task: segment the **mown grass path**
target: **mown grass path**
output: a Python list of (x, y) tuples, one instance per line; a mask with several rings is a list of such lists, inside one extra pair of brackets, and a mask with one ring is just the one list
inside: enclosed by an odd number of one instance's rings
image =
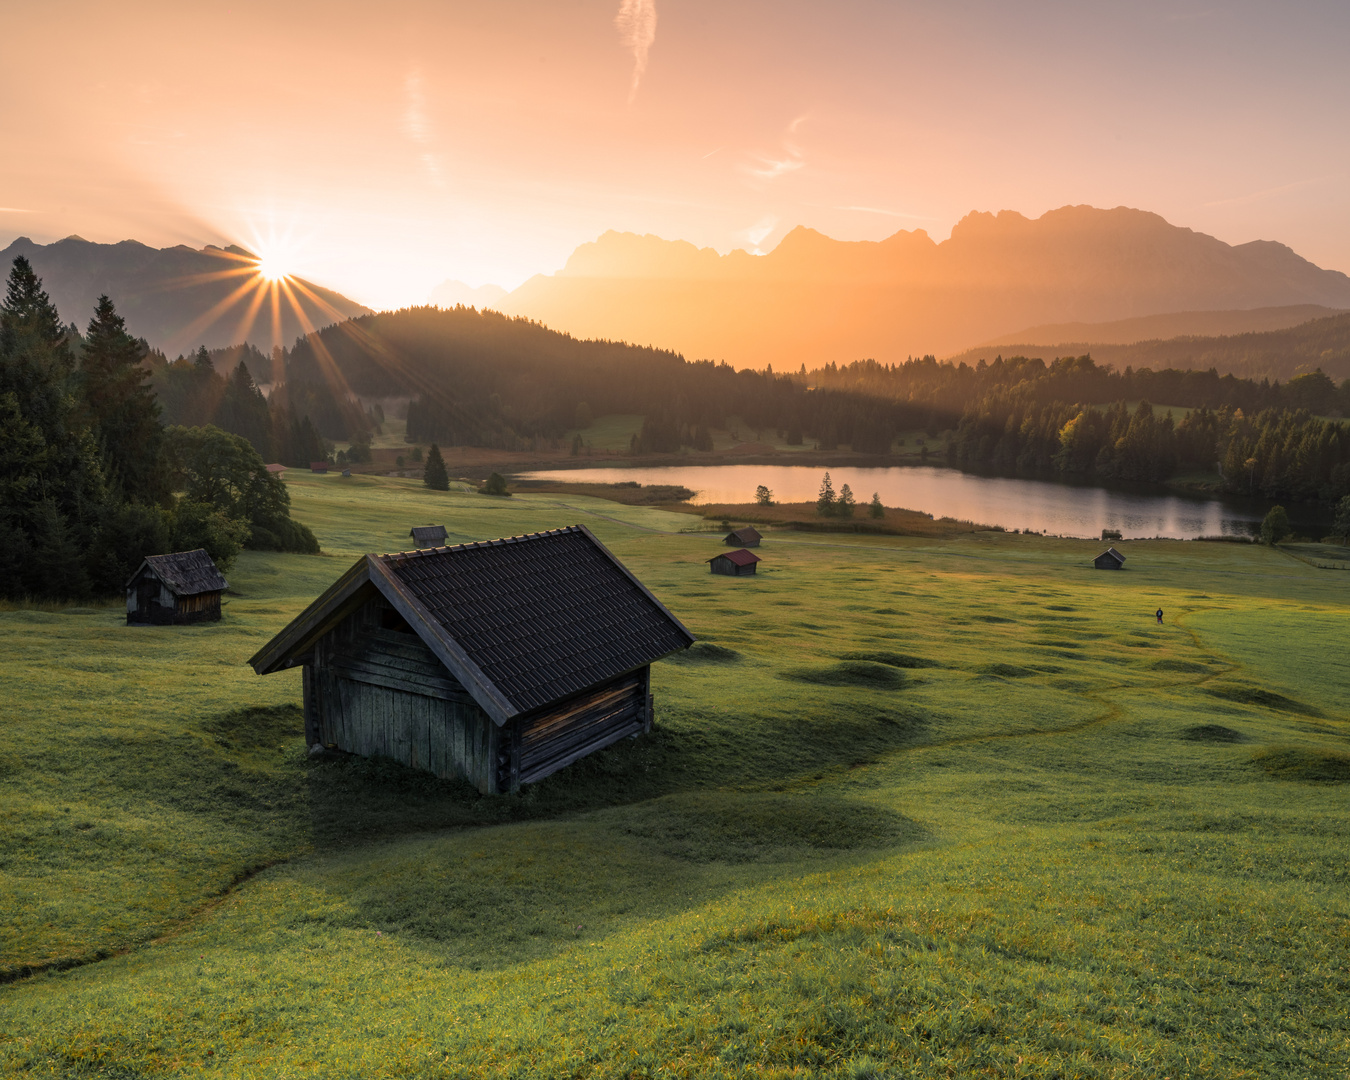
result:
[[(1347, 876), (1347, 582), (1262, 548), (1136, 541), (1124, 574), (1091, 571), (1092, 544), (990, 533), (952, 540), (768, 534), (755, 580), (712, 578), (705, 565), (719, 538), (678, 533), (686, 517), (580, 498), (436, 495), (406, 481), (300, 477), (291, 485), (298, 516), (315, 528), (331, 558), (244, 554), (219, 627), (129, 630), (115, 609), (1, 610), (0, 967), (18, 979), (0, 989), (0, 1069), (29, 1076), (1000, 1076), (1019, 1077), (1342, 1076), (1350, 1056), (1350, 880)], [(657, 732), (582, 762), (517, 797), (494, 799), (381, 762), (309, 763), (302, 750), (296, 676), (254, 677), (242, 661), (363, 551), (399, 549), (410, 525), (440, 520), (458, 541), (566, 525), (585, 520), (703, 639), (700, 647), (656, 670)]]

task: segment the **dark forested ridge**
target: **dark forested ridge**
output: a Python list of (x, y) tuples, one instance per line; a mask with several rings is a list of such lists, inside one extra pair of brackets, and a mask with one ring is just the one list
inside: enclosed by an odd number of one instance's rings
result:
[[(711, 449), (710, 431), (734, 417), (752, 430), (777, 431), (790, 443), (885, 456), (901, 431), (949, 432), (946, 458), (952, 465), (1018, 474), (1142, 483), (1161, 483), (1181, 472), (1210, 472), (1226, 490), (1291, 499), (1334, 499), (1350, 490), (1348, 427), (1324, 418), (1350, 413), (1350, 380), (1339, 386), (1319, 370), (1282, 383), (1221, 376), (1214, 370), (1113, 370), (1084, 355), (1046, 362), (1019, 357), (972, 365), (940, 363), (930, 356), (890, 365), (867, 361), (780, 374), (686, 359), (672, 352), (608, 341), (581, 341), (527, 320), (468, 309), (416, 308), (358, 319), (322, 330), (270, 362), (286, 380), (272, 398), (331, 438), (353, 438), (375, 422), (364, 400), (406, 396), (409, 440), (516, 450), (557, 448), (582, 408), (592, 416), (629, 412), (646, 418), (632, 448), (636, 454)], [(1192, 415), (1174, 419), (1145, 405), (1127, 409), (1123, 403), (1144, 401), (1179, 407)]]
[(1118, 369), (1133, 368), (1216, 370), (1243, 378), (1285, 380), (1319, 369), (1337, 378), (1350, 378), (1350, 312), (1309, 320), (1288, 328), (1217, 336), (1183, 336), (1159, 340), (1144, 340), (1128, 344), (1083, 342), (1052, 344), (1023, 344), (972, 349), (951, 358), (951, 362), (973, 364), (1000, 354), (1052, 356), (1090, 352), (1098, 362)]

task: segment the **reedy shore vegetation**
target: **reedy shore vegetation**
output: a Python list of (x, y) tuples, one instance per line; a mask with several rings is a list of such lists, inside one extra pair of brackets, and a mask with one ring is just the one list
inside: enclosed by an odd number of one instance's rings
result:
[[(220, 625), (127, 629), (115, 608), (12, 605), (0, 611), (0, 666), (8, 690), (0, 780), (5, 816), (0, 1070), (25, 1076), (756, 1077), (1016, 1077), (1339, 1076), (1350, 1053), (1347, 911), (1347, 579), (1264, 546), (1134, 541), (1125, 573), (1093, 572), (1095, 544), (981, 532), (940, 538), (768, 533), (756, 579), (709, 576), (717, 537), (679, 534), (689, 517), (560, 492), (495, 500), (391, 478), (296, 475), (288, 481), (293, 508), (334, 558), (243, 551)], [(313, 762), (304, 755), (297, 674), (257, 679), (242, 662), (363, 551), (401, 548), (409, 522), (445, 520), (453, 542), (585, 522), (701, 637), (698, 647), (656, 669), (657, 731), (572, 766), (516, 797), (492, 798), (378, 761)]]

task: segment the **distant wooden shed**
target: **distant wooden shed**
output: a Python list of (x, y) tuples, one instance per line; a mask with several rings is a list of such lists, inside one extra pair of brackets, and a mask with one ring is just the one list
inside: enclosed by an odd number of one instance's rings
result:
[(419, 549), (444, 546), (447, 538), (447, 531), (443, 525), (425, 525), (412, 528), (409, 535), (414, 542), (414, 546)]
[(278, 477), (283, 476), (287, 468), (288, 467), (281, 463), (271, 463), (266, 465), (267, 471), (271, 474), (277, 475)]
[(127, 623), (165, 625), (213, 621), (221, 619), (221, 594), (229, 585), (204, 548), (191, 551), (145, 557), (126, 585)]
[(1093, 559), (1096, 569), (1117, 570), (1122, 569), (1126, 557), (1114, 548), (1111, 547)]
[(720, 554), (709, 560), (711, 573), (733, 576), (755, 575), (758, 562), (762, 561), (756, 554), (744, 549)]
[(325, 474), (328, 472), (329, 464), (327, 461), (319, 461), (317, 462), (311, 462), (310, 469), (312, 473), (318, 473)]
[(724, 543), (731, 546), (746, 547), (746, 548), (759, 546), (762, 536), (756, 529), (750, 526), (745, 526), (731, 531), (724, 539)]
[(363, 755), (383, 755), (439, 776), (464, 778), (486, 793), (506, 792), (543, 778), (588, 754), (652, 727), (651, 662), (692, 645), (693, 635), (583, 525), (511, 538), (362, 558), (248, 662), (260, 675), (302, 665), (306, 740)]

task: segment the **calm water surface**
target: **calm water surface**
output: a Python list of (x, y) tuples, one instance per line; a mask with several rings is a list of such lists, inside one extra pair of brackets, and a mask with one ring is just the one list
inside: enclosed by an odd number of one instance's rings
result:
[[(1073, 537), (1098, 537), (1103, 529), (1119, 529), (1126, 538), (1159, 537), (1191, 538), (1202, 535), (1250, 534), (1262, 515), (1224, 502), (1169, 495), (1149, 495), (1031, 480), (977, 476), (951, 469), (931, 467), (840, 468), (829, 469), (836, 492), (848, 483), (859, 504), (867, 503), (876, 491), (885, 505), (985, 524)], [(757, 484), (769, 487), (776, 502), (815, 501), (825, 469), (812, 466), (709, 466), (548, 470), (520, 474), (522, 478), (601, 483), (633, 481), (643, 484), (682, 485), (697, 492), (694, 503), (752, 503)]]

